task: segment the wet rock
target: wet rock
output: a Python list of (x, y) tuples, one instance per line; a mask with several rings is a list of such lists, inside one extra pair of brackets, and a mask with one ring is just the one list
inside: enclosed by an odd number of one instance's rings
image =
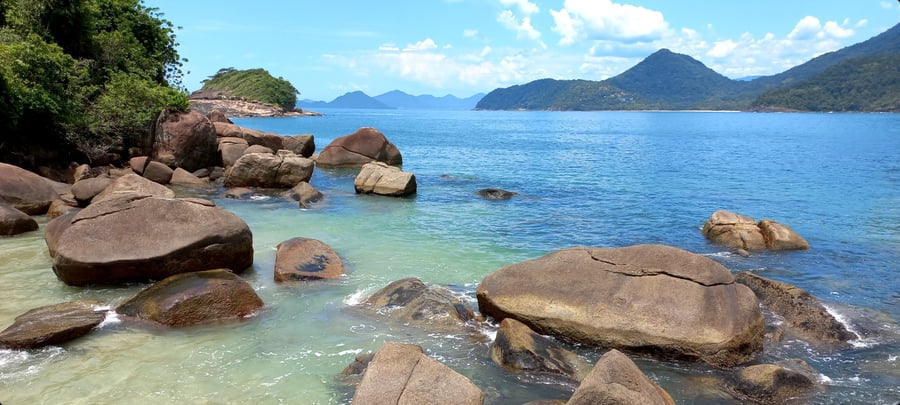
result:
[(288, 197), (298, 202), (300, 208), (309, 208), (312, 204), (321, 200), (324, 196), (320, 191), (307, 182), (300, 182), (286, 194)]
[(216, 162), (217, 138), (215, 129), (210, 121), (202, 114), (196, 111), (182, 112), (173, 112), (163, 111), (157, 119), (155, 126), (155, 133), (151, 158), (170, 167), (180, 167), (191, 172), (201, 168), (213, 166)]
[(491, 356), (494, 362), (509, 369), (521, 372), (558, 375), (581, 382), (592, 367), (577, 355), (550, 339), (534, 332), (524, 324), (511, 318), (507, 318), (502, 321), (494, 341), (491, 347)]
[(772, 364), (763, 364), (746, 367), (739, 372), (735, 389), (740, 393), (749, 397), (758, 403), (767, 404), (783, 404), (789, 401), (808, 396), (818, 387), (818, 373), (804, 361), (800, 359), (789, 359)]
[(422, 281), (414, 278), (406, 278), (391, 283), (365, 300), (360, 306), (374, 313), (385, 314), (395, 321), (425, 326), (430, 329), (453, 330), (459, 330), (464, 328), (468, 322), (474, 319), (474, 312), (460, 299), (456, 297), (446, 288), (425, 285)]
[(218, 269), (173, 275), (154, 284), (116, 308), (116, 312), (129, 317), (175, 327), (181, 327), (218, 322), (238, 320), (253, 315), (263, 307), (263, 302), (248, 283), (227, 269)]
[(243, 200), (250, 199), (254, 195), (254, 191), (251, 189), (243, 187), (233, 187), (235, 188), (230, 188), (225, 191), (224, 196), (226, 198), (238, 199)]
[(615, 348), (666, 358), (703, 361), (718, 366), (730, 366), (748, 361), (762, 348), (764, 320), (755, 296), (749, 288), (735, 282), (730, 271), (709, 258), (672, 247), (660, 245), (640, 245), (621, 248), (572, 248), (553, 252), (541, 258), (507, 266), (487, 276), (476, 290), (480, 312), (496, 319), (515, 318), (539, 333), (595, 346)]
[(107, 200), (119, 198), (126, 195), (133, 194), (158, 197), (163, 198), (175, 198), (175, 193), (167, 187), (135, 174), (129, 174), (116, 179), (105, 188), (102, 192), (91, 199), (91, 203), (94, 204)]
[(765, 306), (775, 313), (784, 318), (785, 322), (791, 333), (809, 342), (819, 346), (847, 346), (848, 341), (858, 338), (855, 334), (849, 331), (829, 313), (818, 299), (802, 289), (790, 284), (765, 278), (746, 271), (736, 274), (737, 282), (748, 286)]
[(507, 200), (513, 197), (518, 195), (518, 193), (513, 192), (505, 190), (492, 188), (480, 189), (476, 194), (477, 194), (483, 198), (490, 200)]
[(417, 189), (416, 179), (414, 174), (405, 172), (398, 168), (381, 162), (374, 162), (363, 165), (361, 170), (355, 179), (354, 186), (357, 193), (368, 193), (389, 196), (395, 196), (400, 197), (410, 195), (415, 193)]
[(246, 154), (239, 158), (226, 174), (225, 187), (253, 187), (276, 188), (291, 188), (302, 182), (308, 182), (312, 175), (314, 167), (314, 161), (283, 150), (274, 155), (260, 153)]
[(328, 245), (318, 240), (298, 237), (281, 242), (277, 247), (274, 276), (275, 282), (302, 281), (340, 278), (344, 273), (343, 263), (335, 251)]
[(758, 225), (766, 241), (766, 245), (768, 249), (777, 251), (788, 250), (805, 250), (810, 249), (809, 243), (790, 228), (790, 227), (768, 219), (762, 219)]
[(57, 218), (52, 235), (45, 238), (53, 256), (53, 269), (59, 279), (70, 285), (110, 284), (161, 279), (176, 274), (221, 267), (242, 271), (252, 264), (253, 257), (252, 236), (246, 223), (233, 214), (218, 207), (208, 201), (196, 199), (176, 199), (149, 197), (133, 193), (129, 193), (119, 198), (96, 202), (71, 217), (64, 216)]
[(370, 363), (353, 397), (352, 404), (483, 404), (484, 396), (481, 390), (465, 377), (424, 354), (420, 346), (388, 342), (378, 351)]
[(771, 220), (765, 219), (758, 223), (750, 217), (723, 210), (719, 210), (714, 213), (703, 226), (702, 232), (710, 241), (744, 251), (775, 250), (796, 250), (809, 249), (809, 244), (789, 227)]
[(373, 161), (383, 162), (389, 165), (402, 165), (402, 157), (399, 149), (388, 140), (383, 133), (374, 128), (364, 127), (351, 134), (340, 137), (334, 140), (320, 152), (316, 162), (317, 166), (325, 168), (344, 167), (359, 167)]
[(68, 200), (59, 199), (54, 201), (51, 205), (46, 215), (50, 218), (55, 218), (60, 216), (72, 210), (78, 210), (78, 204), (75, 202), (74, 197), (72, 199)]
[(43, 177), (19, 167), (4, 163), (0, 163), (0, 201), (29, 215), (40, 215), (46, 213), (50, 205), (58, 196), (54, 189), (49, 185)]
[(674, 405), (675, 403), (669, 394), (646, 376), (629, 358), (617, 350), (610, 350), (600, 359), (566, 404), (573, 405), (613, 404), (618, 405), (645, 404)]
[(74, 301), (32, 309), (17, 317), (12, 325), (0, 332), (0, 347), (11, 349), (34, 349), (50, 345), (58, 345), (75, 339), (85, 335), (105, 319), (106, 311), (98, 309), (102, 304), (94, 301)]
[(0, 236), (11, 236), (23, 233), (37, 230), (39, 227), (36, 221), (27, 214), (0, 201)]

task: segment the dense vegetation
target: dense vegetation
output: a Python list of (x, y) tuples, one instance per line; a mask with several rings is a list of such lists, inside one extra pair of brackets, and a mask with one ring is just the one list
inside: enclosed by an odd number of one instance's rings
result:
[(276, 78), (263, 69), (237, 70), (233, 68), (224, 68), (203, 82), (204, 84), (199, 94), (209, 94), (213, 93), (231, 98), (238, 98), (276, 105), (287, 111), (294, 110), (299, 92), (290, 82), (280, 77)]
[(189, 107), (186, 93), (180, 88), (181, 66), (172, 23), (162, 18), (156, 9), (145, 7), (140, 0), (1, 0), (0, 5), (0, 133), (0, 160), (25, 165), (32, 165), (49, 159), (126, 157), (130, 147), (146, 147), (154, 119), (165, 108), (181, 110)]

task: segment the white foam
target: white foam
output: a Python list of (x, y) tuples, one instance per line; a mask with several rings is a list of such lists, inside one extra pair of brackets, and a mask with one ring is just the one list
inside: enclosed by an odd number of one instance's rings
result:
[(850, 332), (857, 336), (857, 338), (847, 342), (854, 348), (867, 348), (875, 346), (878, 342), (874, 339), (868, 338), (863, 338), (860, 334), (849, 321), (849, 319), (843, 314), (839, 312), (834, 308), (823, 303), (822, 305), (830, 315), (831, 315)]
[(108, 325), (118, 324), (122, 322), (118, 315), (112, 308), (110, 305), (98, 305), (91, 308), (96, 312), (105, 312), (105, 319), (95, 328), (100, 329)]
[(353, 355), (357, 355), (359, 354), (364, 350), (360, 349), (352, 349), (350, 350), (346, 350), (336, 353), (336, 356), (344, 356), (352, 354)]
[(368, 295), (371, 290), (376, 287), (370, 286), (359, 290), (351, 294), (344, 298), (343, 303), (349, 306), (355, 306), (361, 304)]
[(269, 196), (254, 194), (249, 197), (250, 200), (258, 201), (261, 200), (267, 200), (271, 198)]
[(834, 381), (829, 377), (825, 375), (820, 373), (817, 378), (819, 383), (825, 385), (831, 385)]

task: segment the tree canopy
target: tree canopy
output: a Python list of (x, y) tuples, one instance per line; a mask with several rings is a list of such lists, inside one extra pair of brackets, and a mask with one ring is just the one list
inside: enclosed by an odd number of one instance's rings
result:
[(299, 93), (290, 82), (280, 77), (276, 78), (263, 68), (243, 70), (237, 70), (230, 67), (221, 69), (212, 76), (205, 80), (201, 92), (211, 92), (220, 93), (229, 97), (242, 98), (264, 103), (274, 104), (287, 111), (293, 110), (296, 105), (296, 97)]

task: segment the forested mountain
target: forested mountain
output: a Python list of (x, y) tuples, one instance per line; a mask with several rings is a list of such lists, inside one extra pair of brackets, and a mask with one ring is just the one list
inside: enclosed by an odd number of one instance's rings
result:
[(276, 78), (263, 68), (243, 70), (237, 70), (233, 68), (223, 68), (203, 82), (203, 87), (198, 91), (192, 94), (190, 98), (234, 98), (276, 105), (287, 111), (294, 109), (296, 104), (297, 89), (288, 81), (280, 77)]

